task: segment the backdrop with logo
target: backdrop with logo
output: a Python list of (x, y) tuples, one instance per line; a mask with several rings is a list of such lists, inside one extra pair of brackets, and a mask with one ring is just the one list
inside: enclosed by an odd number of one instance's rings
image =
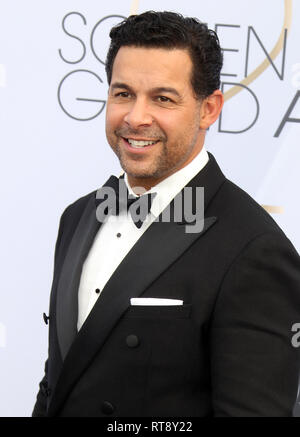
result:
[[(129, 1), (113, 0), (105, 2), (70, 0), (55, 3), (36, 0), (0, 0), (0, 119), (1, 167), (1, 269), (0, 320), (0, 416), (30, 416), (47, 354), (48, 330), (42, 319), (42, 312), (48, 313), (49, 298), (53, 269), (53, 256), (59, 218), (65, 207), (78, 198), (102, 185), (111, 173), (120, 174), (119, 163), (107, 144), (104, 129), (107, 88), (104, 63), (109, 41), (109, 29), (129, 14), (152, 10), (170, 10), (197, 17), (218, 33), (224, 53), (224, 67), (222, 71), (222, 87), (226, 100), (222, 116), (210, 129), (207, 135), (206, 146), (216, 157), (225, 174), (244, 189), (269, 211), (300, 252), (300, 209), (298, 202), (300, 147), (300, 63), (299, 40), (300, 2), (296, 0), (215, 0), (206, 1), (152, 0)], [(300, 323), (300, 319), (291, 321), (291, 338), (293, 324)]]

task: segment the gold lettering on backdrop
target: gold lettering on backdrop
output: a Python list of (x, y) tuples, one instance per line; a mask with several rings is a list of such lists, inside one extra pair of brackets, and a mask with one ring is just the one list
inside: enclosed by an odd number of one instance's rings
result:
[(136, 15), (138, 11), (139, 7), (139, 0), (132, 0), (130, 11), (130, 14), (128, 15)]
[[(269, 55), (273, 62), (280, 53), (283, 48), (284, 42), (285, 28), (289, 32), (291, 26), (292, 18), (292, 0), (285, 0), (284, 21), (283, 26), (280, 35), (276, 44), (272, 50)], [(267, 57), (260, 65), (240, 83), (247, 86), (250, 84), (256, 79), (271, 65)], [(224, 97), (225, 101), (229, 100), (229, 99), (244, 89), (238, 86), (234, 86), (226, 92), (224, 93)]]
[(273, 214), (280, 214), (284, 213), (284, 208), (281, 206), (264, 205), (261, 205), (268, 213)]

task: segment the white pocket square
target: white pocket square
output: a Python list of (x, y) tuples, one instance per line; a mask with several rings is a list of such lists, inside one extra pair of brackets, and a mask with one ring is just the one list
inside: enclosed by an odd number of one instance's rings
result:
[(183, 300), (174, 299), (158, 298), (131, 298), (129, 303), (133, 306), (141, 305), (146, 306), (160, 306), (183, 305)]

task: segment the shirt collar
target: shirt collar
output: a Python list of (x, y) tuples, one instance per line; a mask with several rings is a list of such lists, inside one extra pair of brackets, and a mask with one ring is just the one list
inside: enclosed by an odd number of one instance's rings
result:
[[(196, 157), (191, 162), (181, 169), (171, 175), (150, 189), (145, 193), (157, 193), (152, 202), (151, 211), (155, 218), (159, 216), (160, 214), (172, 200), (187, 184), (193, 178), (203, 169), (209, 160), (208, 154), (205, 148), (203, 147)], [(124, 179), (128, 189), (129, 193), (137, 197), (131, 188), (128, 181), (126, 172)]]

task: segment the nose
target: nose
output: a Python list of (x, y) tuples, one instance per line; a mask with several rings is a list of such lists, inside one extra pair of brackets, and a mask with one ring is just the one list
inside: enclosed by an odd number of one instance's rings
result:
[(136, 129), (143, 126), (150, 126), (154, 120), (149, 112), (149, 108), (146, 101), (143, 99), (136, 99), (131, 105), (129, 110), (126, 115), (125, 114), (124, 120), (131, 128)]

